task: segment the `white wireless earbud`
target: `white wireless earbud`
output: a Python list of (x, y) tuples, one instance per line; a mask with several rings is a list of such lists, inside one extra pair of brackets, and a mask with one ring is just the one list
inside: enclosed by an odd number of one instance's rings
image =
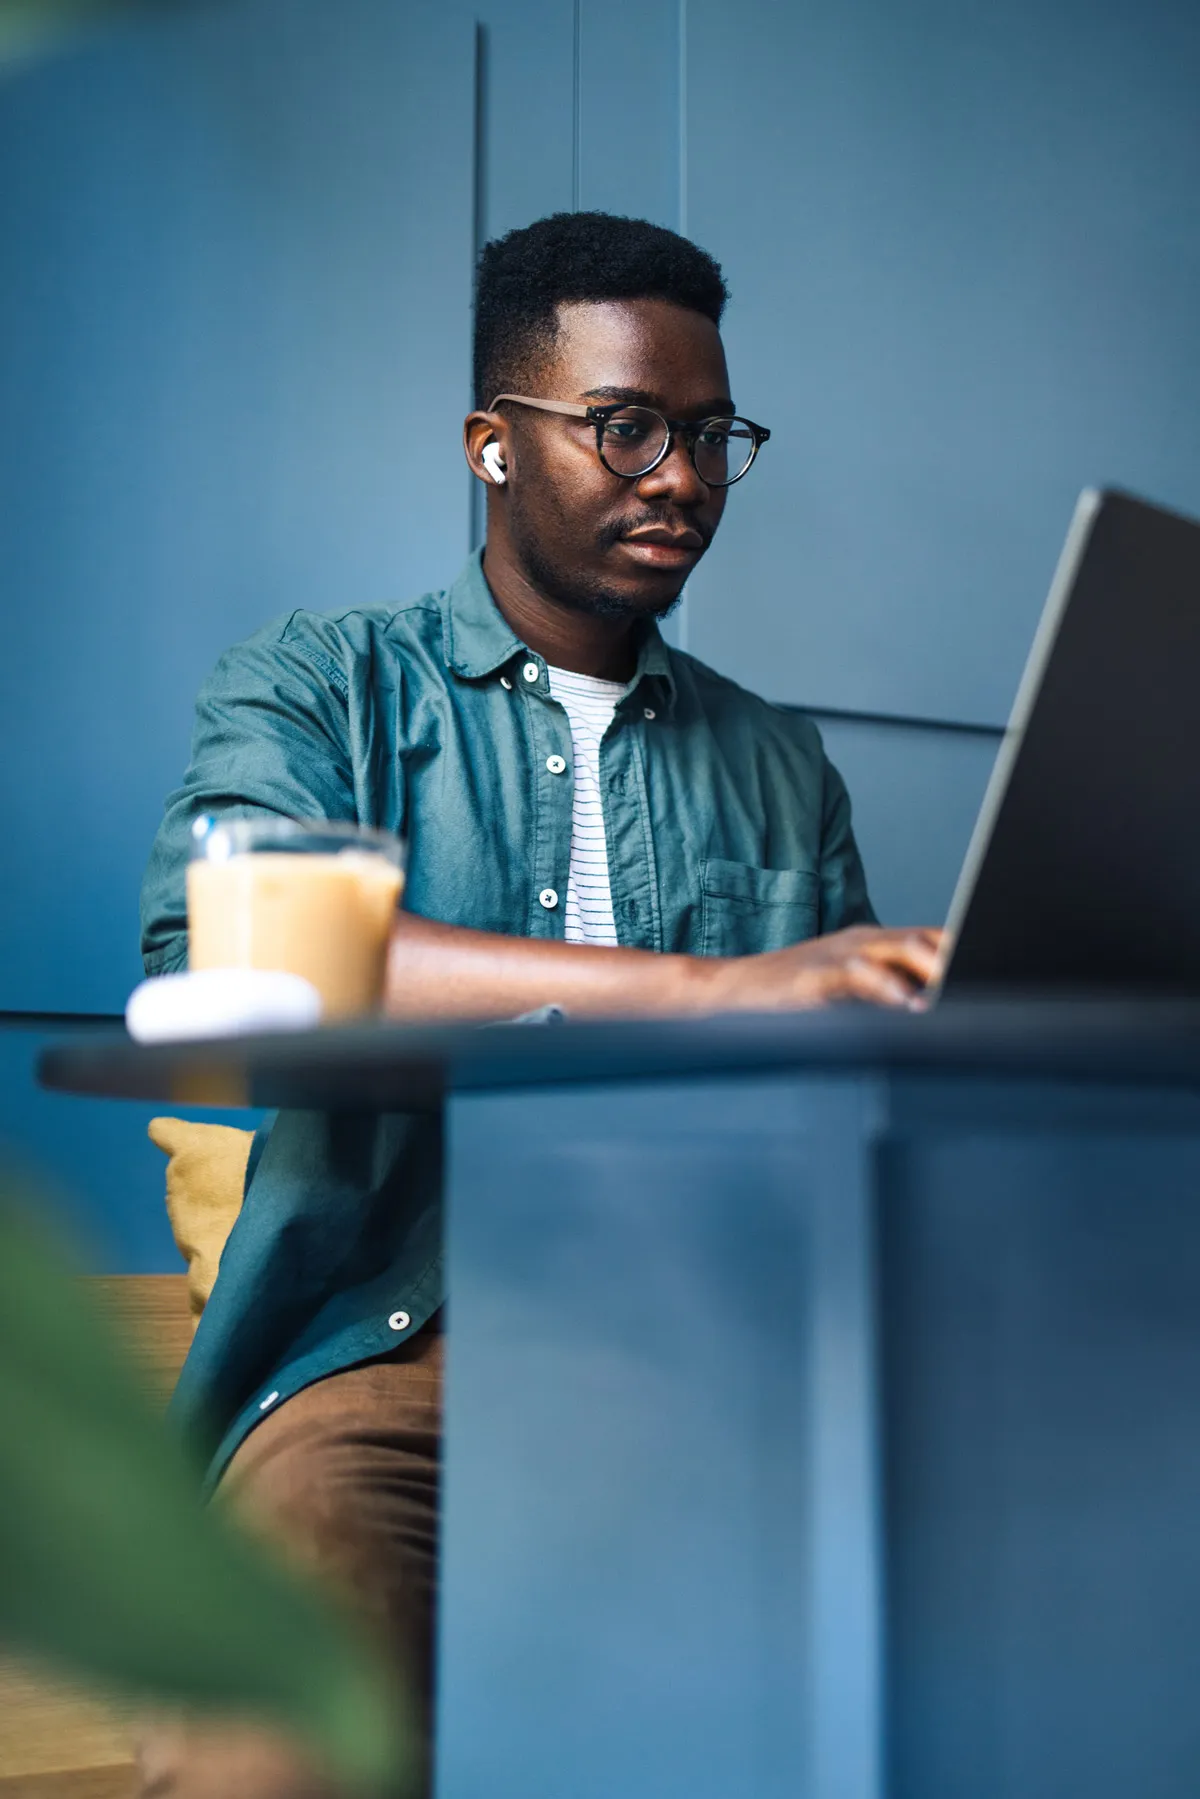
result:
[(494, 441), (490, 441), (482, 450), (481, 459), (491, 478), (498, 485), (505, 484), (506, 478), (505, 467), (499, 445)]

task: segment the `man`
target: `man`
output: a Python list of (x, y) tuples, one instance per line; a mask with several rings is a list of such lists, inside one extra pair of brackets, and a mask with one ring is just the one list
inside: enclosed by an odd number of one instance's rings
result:
[[(842, 998), (911, 1004), (933, 970), (937, 934), (875, 926), (843, 786), (809, 720), (761, 701), (664, 643), (657, 629), (718, 528), (729, 486), (748, 473), (769, 432), (736, 414), (718, 329), (727, 293), (718, 264), (687, 240), (639, 220), (559, 214), (485, 247), (476, 305), (475, 401), (463, 431), (467, 459), (487, 490), (487, 545), (446, 592), (335, 618), (297, 612), (226, 655), (200, 697), (191, 767), (168, 807), (146, 878), (143, 946), (151, 974), (186, 962), (184, 871), (193, 819), (229, 809), (357, 820), (405, 834), (410, 852), (407, 898), (391, 944), (386, 1008), (402, 1018), (506, 1018), (554, 1004), (582, 1016), (804, 1007)], [(435, 1548), (441, 1285), (439, 1129), (430, 1120), (283, 1115), (255, 1152), (244, 1206), (181, 1384), (178, 1410), (206, 1446), (224, 1490), (348, 1584), (376, 1614), (408, 1679), (427, 1697)], [(159, 1757), (156, 1792), (198, 1793), (233, 1785), (231, 1747), (212, 1742)], [(298, 1792), (290, 1772), (262, 1763), (236, 1777), (245, 1794)]]

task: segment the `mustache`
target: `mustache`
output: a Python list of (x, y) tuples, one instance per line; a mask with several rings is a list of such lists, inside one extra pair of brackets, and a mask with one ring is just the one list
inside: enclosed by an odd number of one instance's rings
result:
[(597, 534), (597, 546), (606, 551), (634, 531), (645, 528), (659, 528), (676, 533), (684, 529), (695, 531), (701, 538), (705, 551), (711, 542), (714, 532), (695, 518), (684, 517), (672, 509), (647, 507), (601, 527)]

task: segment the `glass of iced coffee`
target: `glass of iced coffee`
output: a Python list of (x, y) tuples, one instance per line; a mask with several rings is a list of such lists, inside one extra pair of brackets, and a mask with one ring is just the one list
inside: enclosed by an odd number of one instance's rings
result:
[(382, 998), (389, 933), (404, 883), (404, 845), (391, 833), (347, 823), (259, 816), (244, 818), (199, 818), (193, 828), (193, 851), (187, 874), (189, 968), (277, 970), (301, 976), (315, 987), (322, 1001), (322, 1021), (336, 1022), (377, 1012)]

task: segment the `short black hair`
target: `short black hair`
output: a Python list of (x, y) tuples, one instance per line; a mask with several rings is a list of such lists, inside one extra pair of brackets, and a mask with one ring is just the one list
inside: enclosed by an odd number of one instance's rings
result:
[(699, 312), (719, 325), (729, 293), (719, 265), (707, 252), (683, 236), (645, 220), (597, 212), (559, 212), (486, 243), (478, 260), (474, 320), (474, 385), (476, 406), (487, 407), (499, 391), (519, 391), (525, 371), (552, 347), (556, 333), (558, 304), (569, 302), (656, 298)]

